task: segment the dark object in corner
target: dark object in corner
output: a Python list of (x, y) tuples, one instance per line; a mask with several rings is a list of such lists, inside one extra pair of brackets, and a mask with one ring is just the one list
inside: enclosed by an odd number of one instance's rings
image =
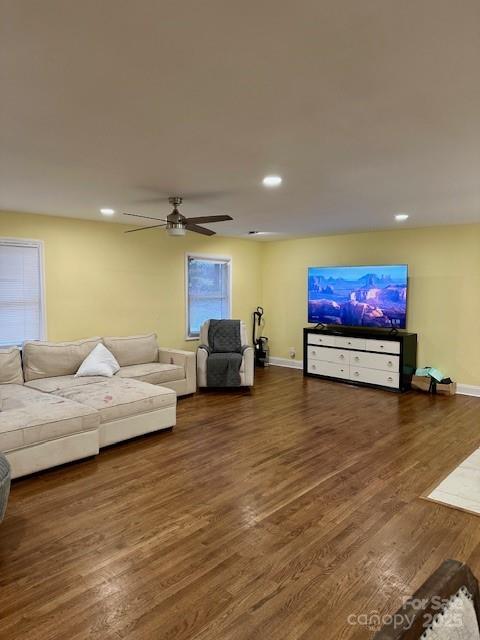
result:
[[(435, 616), (442, 613), (443, 608), (448, 605), (449, 599), (463, 589), (467, 591), (472, 602), (477, 623), (480, 618), (480, 598), (478, 582), (468, 566), (455, 560), (446, 560), (405, 603), (393, 616), (389, 616), (392, 621), (377, 632), (373, 640), (419, 640), (424, 632), (429, 628)], [(464, 628), (464, 637), (473, 640), (478, 637), (478, 630)], [(466, 634), (470, 631), (470, 635)]]

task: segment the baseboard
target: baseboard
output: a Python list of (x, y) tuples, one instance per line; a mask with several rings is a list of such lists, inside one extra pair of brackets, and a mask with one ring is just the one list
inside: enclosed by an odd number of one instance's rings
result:
[(303, 360), (297, 360), (285, 358), (274, 357), (270, 357), (269, 360), (270, 365), (298, 369), (303, 369)]
[[(303, 360), (294, 360), (286, 358), (270, 357), (270, 365), (298, 369), (303, 369)], [(478, 397), (480, 397), (480, 386), (463, 384), (458, 383), (457, 386), (457, 394)]]
[(474, 385), (462, 384), (458, 383), (460, 384), (457, 384), (457, 394), (478, 397), (480, 397), (480, 386)]

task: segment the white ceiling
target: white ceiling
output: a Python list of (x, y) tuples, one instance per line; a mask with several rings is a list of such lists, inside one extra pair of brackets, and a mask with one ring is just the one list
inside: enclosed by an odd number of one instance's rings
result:
[[(1, 0), (0, 41), (0, 209), (100, 219), (99, 208), (104, 206), (162, 217), (169, 213), (168, 194), (185, 195), (184, 215), (231, 213), (235, 221), (216, 225), (218, 233), (238, 235), (254, 229), (301, 235), (395, 226), (393, 213), (410, 212), (409, 226), (480, 221), (480, 1), (474, 0), (301, 0), (292, 3), (275, 0), (78, 0)], [(277, 191), (260, 186), (263, 175), (279, 173), (285, 181)], [(130, 221), (117, 214), (114, 221)]]

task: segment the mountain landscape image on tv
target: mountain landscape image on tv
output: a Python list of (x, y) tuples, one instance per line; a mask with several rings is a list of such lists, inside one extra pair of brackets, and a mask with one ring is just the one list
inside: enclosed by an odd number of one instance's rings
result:
[(332, 325), (338, 325), (404, 329), (406, 325), (407, 291), (408, 270), (407, 265), (379, 265), (371, 266), (314, 267), (308, 268), (308, 322)]

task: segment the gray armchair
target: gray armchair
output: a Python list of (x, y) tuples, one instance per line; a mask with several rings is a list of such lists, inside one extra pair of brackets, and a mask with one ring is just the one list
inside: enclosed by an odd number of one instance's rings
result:
[[(245, 324), (241, 320), (240, 327), (241, 342), (243, 350), (242, 357), (242, 362), (240, 368), (240, 386), (253, 386), (254, 382), (254, 348), (247, 344), (247, 337)], [(209, 354), (208, 348), (204, 345), (208, 345), (208, 337), (210, 320), (206, 320), (202, 325), (200, 331), (200, 345), (197, 351), (197, 383), (199, 387), (207, 387), (207, 361)]]

